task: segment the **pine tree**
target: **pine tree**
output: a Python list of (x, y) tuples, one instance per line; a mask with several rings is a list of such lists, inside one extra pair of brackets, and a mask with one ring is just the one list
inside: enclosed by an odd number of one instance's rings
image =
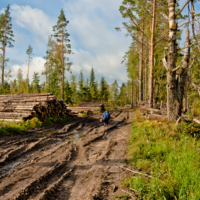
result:
[(114, 105), (115, 106), (119, 104), (119, 92), (117, 80), (116, 79), (112, 85), (111, 83), (110, 92), (110, 96), (111, 100)]
[(61, 50), (62, 58), (62, 98), (64, 101), (64, 86), (65, 74), (64, 76), (65, 70), (65, 65), (67, 65), (67, 70), (69, 71), (72, 64), (71, 62), (66, 62), (65, 63), (65, 59), (68, 61), (70, 60), (67, 58), (65, 58), (65, 53), (70, 54), (71, 54), (71, 45), (69, 44), (70, 40), (67, 38), (70, 36), (66, 28), (69, 22), (70, 21), (66, 20), (63, 9), (61, 9), (60, 16), (59, 15), (57, 23), (53, 28), (54, 33), (55, 31), (54, 37), (56, 37), (57, 41), (57, 42), (61, 44), (61, 46), (62, 52)]
[(23, 94), (24, 90), (23, 91), (24, 86), (23, 75), (22, 69), (20, 68), (19, 67), (17, 74), (17, 93), (19, 94)]
[(0, 19), (0, 42), (2, 46), (1, 47), (3, 53), (2, 58), (2, 83), (1, 85), (2, 91), (3, 93), (4, 77), (5, 59), (6, 46), (7, 47), (13, 47), (12, 42), (14, 41), (13, 37), (14, 37), (12, 29), (11, 19), (10, 12), (10, 6), (8, 5), (6, 10), (5, 10), (3, 14), (1, 14)]
[(69, 83), (67, 79), (65, 82), (65, 102), (68, 104), (73, 104), (72, 99), (72, 95), (73, 93)]
[(125, 106), (127, 102), (127, 91), (126, 84), (124, 83), (122, 83), (122, 85), (120, 89), (119, 99), (121, 106)]
[(27, 51), (26, 49), (26, 53), (28, 56), (28, 67), (27, 80), (27, 93), (29, 93), (29, 69), (30, 63), (32, 59), (32, 57), (31, 57), (33, 54), (33, 47), (32, 49), (31, 45), (29, 45)]
[(106, 82), (104, 77), (102, 77), (101, 80), (100, 87), (100, 91), (99, 96), (101, 101), (106, 101), (107, 103), (109, 95), (108, 88), (108, 84)]
[(95, 76), (93, 67), (92, 66), (90, 77), (90, 83), (89, 84), (90, 88), (90, 92), (91, 100), (94, 101), (97, 99), (98, 95), (97, 86), (95, 82)]
[(82, 69), (80, 72), (78, 84), (79, 88), (79, 97), (81, 101), (83, 100), (84, 96), (84, 79)]
[(45, 75), (46, 77), (46, 81), (45, 85), (46, 85), (47, 92), (52, 92), (52, 74), (54, 70), (54, 62), (55, 46), (55, 41), (53, 41), (52, 36), (49, 36), (48, 41), (46, 54), (47, 55), (43, 58), (47, 60), (46, 61), (44, 65), (44, 69), (45, 68), (43, 72), (42, 71), (42, 75)]
[(39, 93), (41, 89), (41, 87), (39, 83), (40, 82), (40, 78), (38, 74), (39, 73), (34, 72), (32, 84), (32, 92), (35, 93)]
[(75, 103), (77, 103), (77, 88), (76, 75), (75, 77), (72, 73), (70, 80), (71, 80), (70, 85), (72, 93), (72, 101), (73, 105)]

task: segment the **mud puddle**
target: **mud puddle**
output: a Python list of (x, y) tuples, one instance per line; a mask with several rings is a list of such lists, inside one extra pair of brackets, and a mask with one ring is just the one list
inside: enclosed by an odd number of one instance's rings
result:
[(2, 175), (3, 177), (4, 175), (9, 173), (15, 170), (25, 159), (26, 158), (18, 158), (18, 159), (8, 164), (3, 166), (3, 167), (0, 168), (0, 180)]
[(80, 132), (70, 136), (67, 136), (65, 139), (65, 141), (76, 141), (82, 138), (86, 135), (87, 135), (88, 132), (87, 131), (84, 131)]

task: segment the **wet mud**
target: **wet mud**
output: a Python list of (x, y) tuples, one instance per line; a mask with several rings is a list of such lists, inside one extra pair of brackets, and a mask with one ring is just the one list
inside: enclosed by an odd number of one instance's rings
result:
[(120, 166), (126, 167), (127, 151), (131, 129), (131, 124), (133, 120), (133, 112), (130, 110), (117, 110), (111, 112), (111, 119), (108, 126), (104, 127), (100, 120), (101, 114), (96, 114), (88, 117), (78, 118), (75, 117), (70, 120), (46, 127), (38, 129), (32, 129), (21, 135), (5, 137), (0, 137), (0, 200), (29, 200), (33, 199), (40, 200), (82, 200), (108, 200), (116, 199), (113, 195), (122, 194), (122, 189), (121, 180), (128, 176), (127, 172), (122, 171)]

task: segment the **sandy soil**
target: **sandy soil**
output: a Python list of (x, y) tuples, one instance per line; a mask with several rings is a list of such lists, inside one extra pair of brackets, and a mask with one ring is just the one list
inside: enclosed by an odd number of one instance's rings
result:
[(120, 194), (126, 194), (121, 185), (121, 180), (129, 175), (119, 167), (126, 167), (127, 151), (131, 129), (131, 125), (133, 118), (133, 112), (130, 110), (116, 110), (111, 113), (111, 120), (108, 127), (104, 127), (99, 120), (101, 114), (97, 114), (89, 117), (81, 118), (76, 118), (47, 127), (39, 129), (33, 129), (19, 136), (4, 137), (0, 138), (0, 200), (9, 200), (13, 199), (20, 200), (28, 200), (32, 199), (41, 200), (109, 200), (116, 199), (113, 195)]

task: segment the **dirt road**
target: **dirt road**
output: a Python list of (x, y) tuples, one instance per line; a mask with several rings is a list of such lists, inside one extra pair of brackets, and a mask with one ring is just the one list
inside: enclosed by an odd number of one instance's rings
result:
[(130, 110), (116, 110), (111, 113), (111, 120), (109, 126), (105, 127), (99, 121), (101, 114), (97, 114), (90, 117), (82, 118), (74, 118), (71, 120), (37, 130), (33, 130), (28, 133), (18, 136), (4, 137), (0, 139), (0, 200), (9, 200), (13, 199), (20, 200), (28, 200), (32, 199), (41, 200), (53, 199), (60, 200), (110, 200), (115, 199), (114, 194), (122, 194), (121, 181), (127, 174), (120, 169), (119, 166), (126, 166), (126, 152), (131, 130), (131, 125), (133, 118), (133, 112)]

